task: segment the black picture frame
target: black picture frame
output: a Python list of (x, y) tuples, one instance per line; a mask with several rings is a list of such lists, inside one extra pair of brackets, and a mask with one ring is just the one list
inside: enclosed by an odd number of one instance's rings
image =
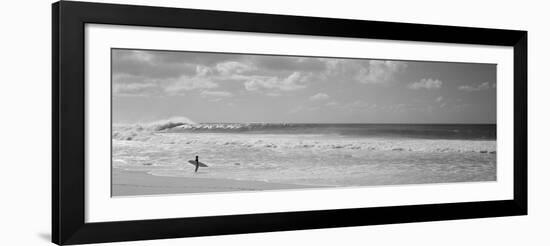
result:
[[(508, 216), (527, 215), (527, 31), (522, 31), (401, 23), (246, 13), (109, 4), (63, 1), (52, 4), (52, 193), (52, 241), (60, 245), (200, 236), (354, 226)], [(85, 223), (85, 100), (84, 47), (86, 23), (234, 31), (375, 39), (506, 46), (513, 47), (514, 115), (514, 195), (512, 200), (507, 200), (363, 208), (217, 216), (92, 223)]]

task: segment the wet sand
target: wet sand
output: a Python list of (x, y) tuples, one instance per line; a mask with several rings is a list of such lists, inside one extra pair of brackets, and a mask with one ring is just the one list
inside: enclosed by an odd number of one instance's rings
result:
[[(113, 168), (112, 187), (112, 196), (127, 196), (148, 195), (177, 194), (215, 192), (255, 191), (268, 190), (299, 189), (318, 187), (312, 186), (288, 184), (273, 183), (257, 181), (247, 181), (224, 179), (200, 178), (155, 176), (139, 171), (129, 171), (117, 168)], [(200, 171), (195, 175), (200, 175)]]

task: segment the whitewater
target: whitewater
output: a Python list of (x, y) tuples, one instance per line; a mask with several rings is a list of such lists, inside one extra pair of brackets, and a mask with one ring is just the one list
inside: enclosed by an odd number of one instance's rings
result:
[[(496, 125), (447, 125), (437, 124), (425, 125), (391, 124), (301, 124), (279, 123), (195, 123), (185, 118), (173, 119), (141, 124), (114, 124), (112, 128), (112, 168), (143, 171), (156, 176), (207, 178), (260, 181), (279, 183), (324, 186), (351, 186), (496, 181)], [(186, 162), (197, 156), (210, 166), (197, 172)]]

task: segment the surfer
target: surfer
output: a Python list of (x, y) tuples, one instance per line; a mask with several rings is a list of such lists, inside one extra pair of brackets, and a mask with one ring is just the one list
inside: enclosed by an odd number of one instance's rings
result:
[(195, 161), (195, 174), (198, 170), (199, 166), (199, 158), (200, 157), (196, 156)]
[(194, 160), (188, 160), (188, 163), (194, 166), (195, 166), (195, 173), (197, 172), (199, 167), (207, 167), (209, 166), (199, 161), (199, 157), (197, 155)]

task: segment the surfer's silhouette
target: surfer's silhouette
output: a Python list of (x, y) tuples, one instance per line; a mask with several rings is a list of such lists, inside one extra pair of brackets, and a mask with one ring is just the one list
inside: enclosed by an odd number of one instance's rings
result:
[(196, 156), (195, 161), (195, 174), (198, 170), (199, 166), (199, 158), (200, 157)]
[(199, 156), (197, 155), (193, 161), (193, 159), (189, 160), (188, 159), (188, 163), (195, 166), (195, 173), (197, 173), (200, 166), (201, 167), (207, 167), (209, 166), (199, 161)]

